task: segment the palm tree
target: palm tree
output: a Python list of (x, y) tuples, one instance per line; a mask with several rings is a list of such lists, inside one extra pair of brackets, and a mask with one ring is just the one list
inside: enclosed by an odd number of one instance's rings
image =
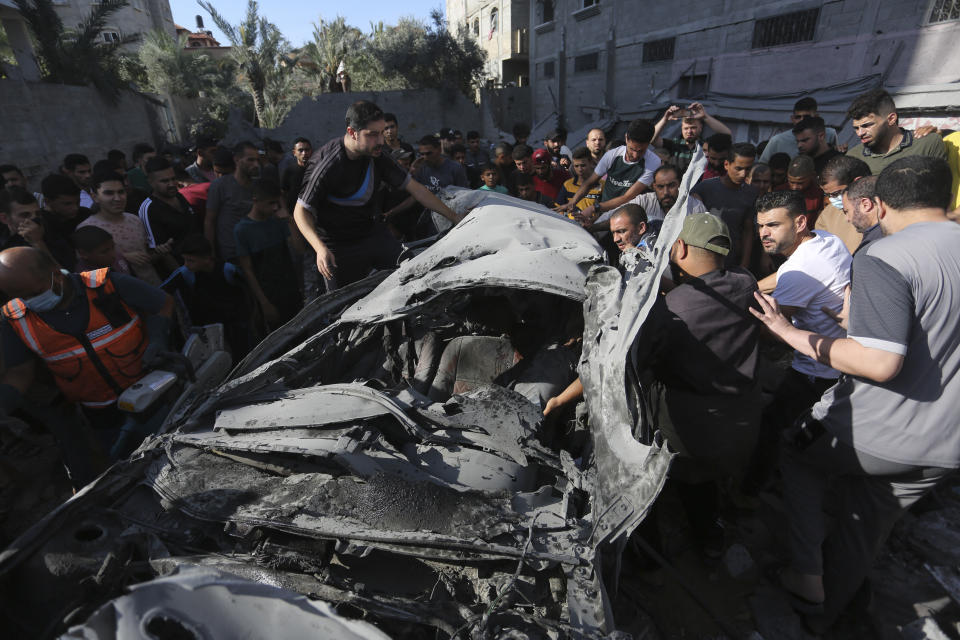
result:
[(253, 99), (257, 125), (262, 126), (265, 121), (276, 119), (272, 116), (267, 118), (267, 97), (266, 92), (268, 84), (276, 81), (275, 76), (292, 72), (293, 65), (281, 63), (290, 46), (277, 27), (265, 18), (258, 15), (258, 3), (254, 0), (249, 0), (245, 20), (236, 26), (230, 24), (215, 8), (210, 1), (198, 0), (198, 4), (209, 13), (215, 24), (226, 36), (231, 44), (231, 55), (238, 68), (240, 81)]
[(146, 35), (138, 52), (139, 62), (143, 65), (150, 90), (156, 93), (195, 98), (202, 91), (216, 81), (216, 62), (205, 54), (192, 52), (186, 48), (188, 37), (185, 33), (175, 38), (165, 31), (155, 30)]
[(37, 46), (36, 53), (37, 61), (44, 79), (48, 81), (72, 84), (92, 84), (106, 97), (113, 102), (117, 101), (124, 84), (118, 73), (116, 59), (121, 46), (139, 40), (139, 34), (123, 35), (118, 41), (104, 42), (101, 35), (110, 17), (117, 11), (128, 5), (128, 0), (103, 0), (93, 5), (91, 11), (75, 30), (66, 30), (54, 7), (52, 0), (13, 0), (31, 31)]

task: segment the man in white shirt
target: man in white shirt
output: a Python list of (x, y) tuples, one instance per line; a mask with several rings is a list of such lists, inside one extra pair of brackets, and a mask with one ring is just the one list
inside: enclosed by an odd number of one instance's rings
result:
[[(788, 258), (777, 271), (776, 287), (772, 294), (783, 312), (797, 328), (835, 338), (845, 338), (845, 331), (825, 309), (837, 314), (842, 311), (845, 292), (849, 284), (851, 257), (843, 242), (833, 234), (809, 228), (802, 193), (788, 190), (771, 192), (760, 196), (756, 203), (759, 236), (765, 252)], [(840, 375), (838, 371), (796, 350), (792, 364), (774, 394), (773, 400), (764, 411), (764, 423), (753, 466), (746, 481), (746, 490), (761, 488), (775, 461), (779, 435), (818, 400), (825, 391), (835, 384)]]

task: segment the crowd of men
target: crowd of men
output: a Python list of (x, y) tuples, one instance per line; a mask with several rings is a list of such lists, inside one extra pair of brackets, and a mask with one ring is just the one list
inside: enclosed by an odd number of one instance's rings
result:
[[(736, 483), (744, 495), (775, 487), (783, 493), (790, 527), (790, 563), (777, 578), (798, 609), (829, 625), (852, 599), (897, 516), (960, 465), (960, 430), (951, 400), (960, 396), (960, 330), (954, 320), (960, 308), (960, 229), (948, 215), (957, 205), (956, 133), (900, 128), (894, 100), (880, 89), (856, 98), (848, 113), (860, 143), (845, 150), (810, 96), (796, 102), (789, 127), (758, 146), (733, 140), (731, 130), (697, 103), (670, 107), (657, 122), (635, 119), (615, 141), (602, 129), (589, 130), (584, 145), (570, 150), (563, 128), (532, 142), (527, 125), (516, 125), (513, 141), (487, 145), (476, 131), (445, 130), (405, 142), (396, 117), (363, 100), (349, 106), (343, 130), (322, 144), (297, 137), (286, 152), (279, 141), (239, 142), (228, 148), (209, 138), (198, 139), (189, 157), (138, 143), (130, 155), (112, 149), (96, 162), (72, 152), (32, 190), (16, 164), (0, 165), (0, 289), (3, 293), (1, 411), (44, 422), (48, 412), (78, 405), (96, 440), (84, 443), (70, 428), (59, 433), (67, 468), (78, 486), (138, 443), (115, 400), (194, 326), (221, 322), (236, 360), (317, 296), (396, 265), (404, 243), (443, 233), (462, 218), (437, 197), (443, 187), (456, 186), (508, 194), (573, 220), (597, 236), (614, 266), (637, 252), (649, 254), (695, 155), (703, 149), (707, 166), (690, 191), (689, 211), (678, 239), (668, 248), (671, 268), (633, 358), (645, 372), (655, 424), (679, 456), (671, 472), (706, 561), (715, 560), (724, 547), (719, 515), (721, 487)], [(791, 367), (773, 387), (760, 376), (761, 342), (777, 340), (794, 350)], [(579, 380), (542, 407), (548, 419), (565, 414), (583, 394)], [(839, 489), (844, 502), (831, 532), (821, 504), (828, 489)], [(640, 532), (657, 545), (655, 525)], [(664, 136), (676, 120), (681, 137)], [(67, 404), (51, 402), (50, 388)]]

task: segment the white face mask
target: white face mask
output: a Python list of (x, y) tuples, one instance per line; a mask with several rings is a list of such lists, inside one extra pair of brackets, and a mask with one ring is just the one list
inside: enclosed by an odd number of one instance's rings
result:
[(838, 209), (842, 211), (842, 196), (830, 196), (828, 199), (831, 205)]
[[(51, 288), (37, 295), (23, 300), (26, 307), (35, 312), (43, 312), (51, 310), (58, 306), (62, 300), (63, 296), (63, 290), (58, 294), (53, 291), (54, 275), (51, 273)], [(65, 275), (70, 275), (67, 270), (61, 269), (60, 271)]]

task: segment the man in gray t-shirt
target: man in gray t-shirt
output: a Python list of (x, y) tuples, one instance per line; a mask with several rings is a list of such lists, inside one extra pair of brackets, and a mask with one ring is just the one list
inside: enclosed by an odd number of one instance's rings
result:
[[(782, 574), (782, 585), (801, 606), (825, 609), (824, 623), (830, 624), (852, 599), (899, 515), (960, 465), (960, 415), (955, 408), (960, 389), (960, 326), (955, 322), (960, 309), (960, 227), (946, 218), (945, 210), (950, 200), (951, 173), (942, 159), (914, 156), (891, 163), (879, 176), (875, 190), (884, 237), (856, 255), (847, 338), (836, 339), (792, 327), (769, 296), (765, 296), (759, 316), (775, 335), (803, 353), (845, 374), (795, 426), (782, 451), (782, 471), (790, 534), (791, 567)], [(829, 487), (840, 497), (836, 529), (827, 537), (822, 502)]]
[[(464, 166), (442, 154), (439, 139), (433, 136), (426, 136), (419, 141), (419, 164), (412, 177), (437, 196), (442, 188), (450, 185), (469, 188), (469, 183)], [(439, 214), (434, 212), (432, 216), (434, 224), (438, 232), (451, 228), (453, 223)]]
[(216, 251), (219, 258), (225, 261), (231, 260), (236, 257), (236, 243), (233, 230), (236, 224), (248, 214), (252, 207), (252, 180), (259, 176), (259, 160), (257, 148), (250, 142), (241, 142), (233, 150), (235, 168), (234, 172), (217, 179), (211, 184), (208, 193), (204, 223), (204, 234)]

